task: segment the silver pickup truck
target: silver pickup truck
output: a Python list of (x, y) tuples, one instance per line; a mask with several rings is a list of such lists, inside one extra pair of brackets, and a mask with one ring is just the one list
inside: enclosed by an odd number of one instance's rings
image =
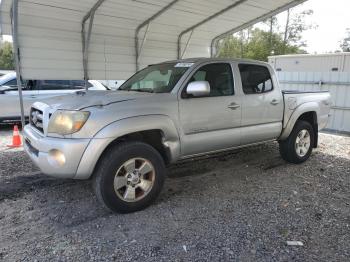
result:
[(198, 156), (247, 146), (274, 140), (279, 142), (281, 157), (287, 161), (298, 164), (308, 159), (313, 148), (317, 147), (318, 131), (326, 126), (330, 110), (330, 94), (326, 92), (282, 92), (273, 70), (267, 63), (243, 60), (207, 59), (202, 58), (173, 61), (152, 65), (138, 72), (123, 84), (118, 91), (106, 92), (88, 91), (34, 103), (30, 112), (30, 123), (24, 128), (25, 150), (33, 161), (45, 174), (61, 178), (87, 179), (92, 178), (95, 192), (99, 200), (109, 209), (119, 212), (133, 212), (144, 208), (152, 203), (161, 191), (166, 174), (166, 166), (181, 160)]

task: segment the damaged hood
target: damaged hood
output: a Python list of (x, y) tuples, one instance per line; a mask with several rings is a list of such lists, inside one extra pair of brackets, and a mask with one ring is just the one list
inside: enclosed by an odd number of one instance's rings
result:
[(152, 96), (152, 94), (144, 92), (120, 91), (87, 91), (89, 92), (81, 91), (68, 95), (58, 96), (52, 98), (46, 99), (39, 101), (49, 105), (52, 109), (75, 110), (81, 110), (90, 107), (96, 107), (109, 105), (114, 103), (118, 103), (130, 101), (147, 97)]

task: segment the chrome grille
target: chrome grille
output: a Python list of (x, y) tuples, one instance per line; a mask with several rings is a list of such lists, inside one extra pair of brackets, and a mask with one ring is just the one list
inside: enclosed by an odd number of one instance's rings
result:
[(30, 124), (41, 132), (44, 133), (43, 116), (43, 112), (40, 110), (33, 107), (32, 107), (30, 111)]

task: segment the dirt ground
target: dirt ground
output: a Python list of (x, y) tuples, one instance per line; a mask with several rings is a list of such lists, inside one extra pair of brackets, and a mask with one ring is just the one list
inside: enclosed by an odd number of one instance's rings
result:
[[(103, 209), (92, 192), (90, 182), (55, 179), (41, 174), (21, 149), (6, 149), (11, 137), (11, 132), (7, 126), (0, 133), (0, 261), (162, 261), (225, 261), (229, 260), (250, 261), (350, 261), (350, 137), (321, 134), (319, 147), (305, 164), (297, 165), (289, 164), (280, 159), (277, 142), (186, 162), (169, 168), (169, 176), (162, 192), (155, 204), (143, 211), (126, 215), (113, 214)], [(289, 246), (286, 241), (301, 241), (304, 246)]]

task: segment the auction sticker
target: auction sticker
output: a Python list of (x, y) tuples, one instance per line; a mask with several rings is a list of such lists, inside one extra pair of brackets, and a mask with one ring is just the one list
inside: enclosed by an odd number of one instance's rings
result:
[(177, 67), (190, 67), (195, 63), (178, 63), (174, 66)]

